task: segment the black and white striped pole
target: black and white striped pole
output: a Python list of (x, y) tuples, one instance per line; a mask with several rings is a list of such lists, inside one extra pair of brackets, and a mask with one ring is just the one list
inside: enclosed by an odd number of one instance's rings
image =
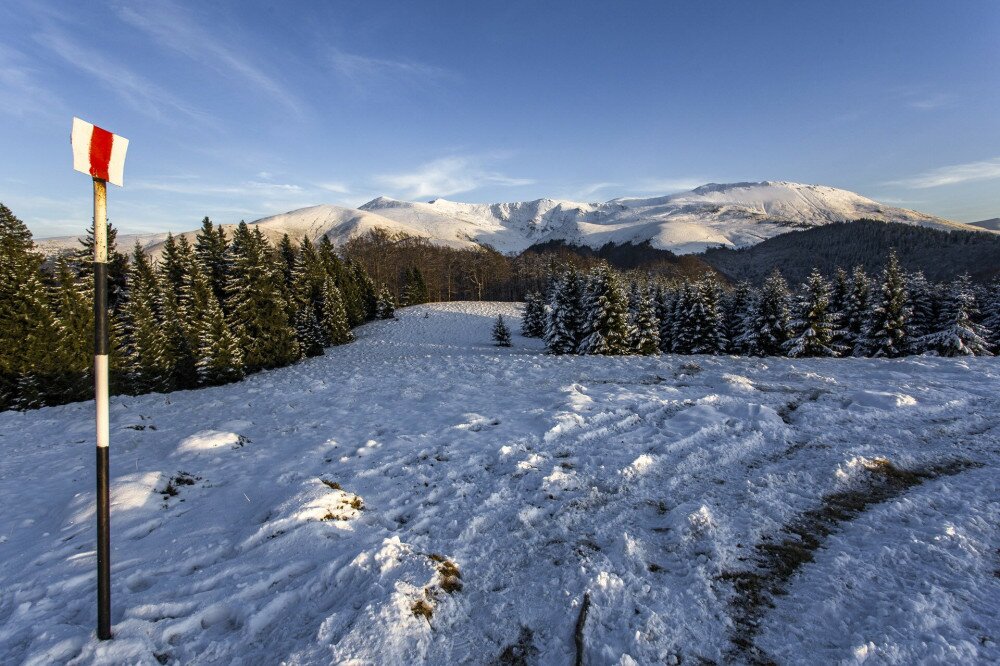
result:
[(123, 167), (128, 141), (107, 131), (74, 117), (71, 142), (73, 147), (75, 169), (93, 177), (94, 263), (94, 360), (96, 443), (97, 593), (97, 637), (103, 641), (111, 638), (110, 520), (109, 467), (109, 373), (108, 284), (107, 181), (122, 187)]
[(106, 210), (106, 181), (95, 177), (93, 181), (94, 191), (94, 311), (95, 318), (94, 341), (95, 352), (94, 363), (96, 417), (97, 539), (97, 578), (98, 612), (97, 635), (100, 640), (111, 639), (110, 599), (110, 517), (109, 494), (109, 435), (108, 356), (109, 348), (107, 298), (107, 233)]

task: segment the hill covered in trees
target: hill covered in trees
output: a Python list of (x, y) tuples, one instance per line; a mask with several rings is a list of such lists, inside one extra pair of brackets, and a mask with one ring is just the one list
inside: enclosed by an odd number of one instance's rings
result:
[(699, 256), (706, 262), (734, 280), (762, 281), (773, 269), (778, 269), (786, 279), (797, 282), (805, 279), (813, 267), (829, 275), (839, 266), (847, 267), (862, 265), (866, 271), (873, 272), (881, 269), (890, 250), (895, 248), (904, 270), (921, 271), (931, 281), (949, 280), (962, 273), (968, 273), (974, 281), (985, 282), (1000, 274), (1000, 234), (954, 230), (950, 231), (910, 225), (862, 219), (853, 222), (835, 223), (800, 231), (793, 231), (742, 249), (712, 249)]

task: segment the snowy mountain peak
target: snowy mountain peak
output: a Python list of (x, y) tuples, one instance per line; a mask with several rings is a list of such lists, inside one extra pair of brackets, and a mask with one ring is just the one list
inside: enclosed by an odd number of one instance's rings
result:
[[(961, 224), (918, 212), (885, 205), (853, 192), (827, 186), (780, 181), (709, 183), (686, 192), (649, 198), (619, 198), (600, 204), (545, 198), (528, 201), (481, 204), (456, 202), (440, 198), (427, 202), (407, 202), (380, 195), (356, 209), (321, 204), (254, 221), (268, 238), (276, 243), (285, 232), (295, 240), (308, 235), (313, 241), (324, 235), (337, 244), (377, 228), (423, 238), (432, 243), (455, 247), (487, 245), (506, 253), (517, 253), (539, 242), (558, 241), (597, 248), (607, 244), (645, 244), (679, 254), (698, 253), (712, 247), (745, 247), (793, 230), (865, 218), (953, 230), (984, 231), (979, 227)], [(118, 238), (124, 248), (139, 240), (146, 249), (156, 255), (166, 234)], [(77, 245), (76, 238), (40, 241), (41, 249), (51, 252)], [(194, 231), (184, 234), (194, 241)]]

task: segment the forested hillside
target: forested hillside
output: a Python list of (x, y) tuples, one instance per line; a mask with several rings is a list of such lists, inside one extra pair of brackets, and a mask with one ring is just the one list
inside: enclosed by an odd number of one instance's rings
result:
[(742, 249), (712, 249), (699, 256), (733, 280), (761, 281), (774, 269), (778, 269), (786, 279), (795, 282), (805, 279), (814, 266), (829, 275), (839, 266), (846, 267), (860, 265), (870, 272), (881, 270), (889, 250), (895, 248), (904, 269), (911, 271), (922, 271), (930, 281), (949, 280), (962, 273), (968, 273), (974, 281), (985, 282), (1000, 274), (1000, 234), (956, 230), (948, 231), (924, 227), (862, 219), (851, 222), (830, 224), (806, 230), (790, 232)]

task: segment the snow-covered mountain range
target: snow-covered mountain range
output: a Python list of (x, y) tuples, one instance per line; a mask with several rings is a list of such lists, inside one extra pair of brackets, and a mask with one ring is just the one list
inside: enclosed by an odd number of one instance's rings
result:
[[(377, 227), (427, 239), (433, 243), (457, 247), (489, 245), (504, 253), (517, 253), (537, 243), (556, 240), (597, 248), (611, 242), (621, 244), (650, 242), (654, 247), (680, 254), (698, 253), (712, 247), (745, 247), (789, 231), (862, 218), (871, 218), (950, 230), (983, 231), (979, 228), (910, 210), (888, 206), (849, 191), (826, 186), (770, 181), (755, 183), (708, 184), (683, 193), (651, 198), (621, 198), (602, 203), (586, 203), (548, 199), (512, 203), (470, 204), (437, 199), (428, 203), (399, 201), (381, 196), (355, 209), (323, 204), (253, 221), (272, 242), (287, 232), (293, 239), (308, 235), (313, 241), (326, 234), (336, 245)], [(119, 248), (130, 248), (137, 239), (148, 252), (157, 254), (166, 234), (119, 237)], [(40, 239), (42, 251), (53, 252), (75, 244), (75, 238)], [(183, 233), (192, 241), (195, 232)]]

